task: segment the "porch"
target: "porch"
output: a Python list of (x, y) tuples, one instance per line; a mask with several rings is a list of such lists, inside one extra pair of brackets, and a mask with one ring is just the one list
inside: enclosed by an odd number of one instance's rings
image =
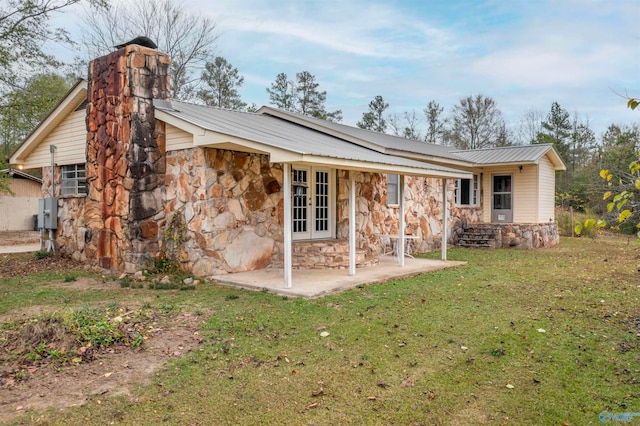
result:
[(400, 266), (397, 259), (393, 256), (381, 256), (379, 263), (374, 266), (358, 268), (356, 275), (350, 275), (348, 269), (297, 269), (292, 271), (293, 280), (297, 284), (291, 288), (287, 288), (283, 278), (283, 270), (279, 268), (270, 268), (224, 275), (217, 275), (212, 277), (220, 284), (259, 291), (264, 289), (280, 295), (293, 297), (314, 298), (356, 287), (362, 284), (380, 283), (396, 279), (405, 278), (421, 274), (463, 265), (467, 263), (462, 261), (447, 261), (417, 258), (405, 260), (404, 266)]

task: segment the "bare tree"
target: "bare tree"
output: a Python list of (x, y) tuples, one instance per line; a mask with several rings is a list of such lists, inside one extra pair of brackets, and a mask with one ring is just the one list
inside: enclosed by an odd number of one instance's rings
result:
[(120, 3), (108, 9), (91, 8), (83, 19), (85, 25), (82, 41), (90, 58), (106, 54), (112, 50), (113, 46), (138, 36), (146, 36), (156, 42), (159, 49), (171, 56), (171, 96), (176, 99), (187, 99), (193, 96), (203, 67), (208, 62), (213, 60), (215, 52), (215, 42), (219, 36), (215, 33), (215, 22), (201, 14), (188, 13), (179, 5), (170, 0), (138, 0), (140, 1)]
[(421, 140), (422, 138), (419, 130), (420, 118), (416, 111), (413, 109), (409, 111), (404, 111), (401, 115), (397, 113), (390, 113), (387, 119), (393, 135), (402, 137), (413, 140)]
[(470, 96), (461, 99), (459, 105), (454, 106), (453, 113), (453, 118), (452, 135), (455, 146), (460, 149), (470, 150), (496, 146), (504, 123), (502, 115), (495, 102), (491, 97), (486, 97), (482, 95), (478, 95), (474, 97)]
[(519, 141), (523, 144), (532, 144), (536, 142), (538, 138), (538, 134), (542, 131), (542, 122), (544, 119), (544, 115), (542, 111), (530, 107), (524, 114), (520, 121), (519, 121), (517, 133)]
[[(72, 44), (67, 31), (62, 28), (54, 28), (50, 26), (50, 19), (67, 8), (81, 2), (83, 0), (5, 0), (0, 3), (0, 95), (16, 90), (21, 90), (32, 75), (47, 72), (62, 65), (56, 58), (43, 50), (43, 46), (48, 42)], [(106, 0), (89, 0), (98, 10), (106, 5)], [(0, 109), (6, 105), (2, 101)]]
[(425, 141), (432, 144), (443, 144), (443, 139), (446, 129), (447, 119), (442, 117), (444, 109), (439, 103), (434, 100), (431, 100), (423, 111), (427, 121), (427, 129), (425, 137)]

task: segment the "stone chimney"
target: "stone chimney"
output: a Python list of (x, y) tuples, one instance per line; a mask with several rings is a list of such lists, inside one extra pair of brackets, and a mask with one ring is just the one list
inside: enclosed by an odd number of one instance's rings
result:
[(159, 223), (164, 221), (163, 190), (165, 167), (165, 147), (164, 130), (155, 119), (153, 99), (169, 100), (169, 56), (152, 48), (127, 43), (114, 52), (91, 61), (89, 65), (88, 100), (86, 121), (87, 129), (87, 160), (86, 169), (88, 192), (85, 208), (85, 222), (89, 232), (86, 253), (88, 259), (93, 259), (101, 267), (117, 271), (133, 272), (141, 268), (150, 266), (159, 249), (158, 236)]

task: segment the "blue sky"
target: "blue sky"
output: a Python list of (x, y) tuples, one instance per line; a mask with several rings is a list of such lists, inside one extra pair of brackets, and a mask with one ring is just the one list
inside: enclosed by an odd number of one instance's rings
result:
[(207, 15), (216, 21), (219, 34), (217, 53), (227, 59), (246, 79), (241, 91), (244, 102), (268, 105), (266, 88), (281, 71), (292, 77), (299, 71), (309, 70), (327, 93), (327, 109), (343, 109), (344, 124), (355, 125), (375, 95), (382, 95), (393, 113), (414, 109), (420, 112), (430, 100), (436, 100), (448, 111), (463, 97), (482, 93), (495, 99), (509, 126), (515, 131), (523, 114), (532, 107), (546, 115), (554, 100), (570, 112), (589, 120), (593, 130), (600, 135), (610, 123), (640, 123), (640, 113), (627, 110), (625, 101), (613, 92), (640, 96), (640, 0), (554, 0), (452, 1), (270, 0), (184, 0), (184, 6), (190, 11)]

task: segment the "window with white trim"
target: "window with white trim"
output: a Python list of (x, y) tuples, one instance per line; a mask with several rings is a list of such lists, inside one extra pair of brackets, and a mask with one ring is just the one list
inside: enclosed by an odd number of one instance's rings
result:
[(399, 194), (399, 174), (387, 174), (387, 185), (388, 205), (400, 205)]
[(84, 164), (75, 164), (73, 165), (68, 165), (62, 166), (61, 191), (61, 195), (87, 195), (87, 190), (85, 166)]
[(455, 204), (458, 206), (479, 206), (480, 188), (480, 184), (479, 175), (474, 174), (472, 179), (457, 179), (455, 189)]

